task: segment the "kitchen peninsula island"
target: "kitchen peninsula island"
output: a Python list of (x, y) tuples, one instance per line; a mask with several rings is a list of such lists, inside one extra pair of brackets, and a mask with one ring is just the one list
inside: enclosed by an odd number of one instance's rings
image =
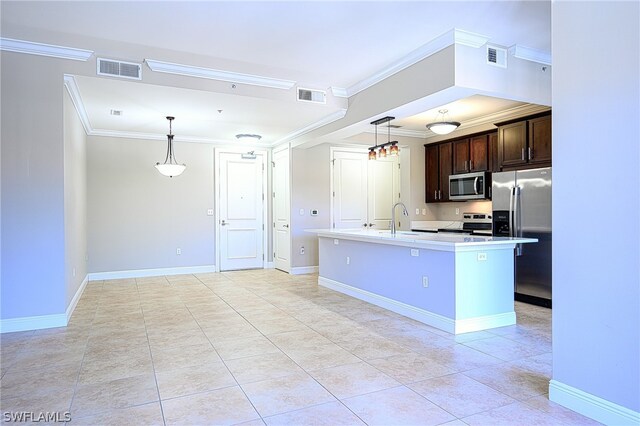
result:
[(319, 236), (319, 273), (318, 284), (371, 303), (445, 331), (457, 334), (511, 325), (517, 323), (514, 308), (514, 247), (521, 243), (536, 243), (536, 239), (430, 233), (397, 232), (394, 236), (389, 231), (367, 230), (331, 230), (308, 230)]

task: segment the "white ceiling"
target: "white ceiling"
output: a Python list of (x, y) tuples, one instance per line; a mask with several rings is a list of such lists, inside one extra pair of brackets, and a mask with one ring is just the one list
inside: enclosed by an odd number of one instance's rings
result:
[[(171, 51), (201, 55), (222, 70), (296, 81), (299, 86), (324, 89), (352, 86), (454, 27), (490, 37), (490, 43), (507, 46), (516, 44), (550, 52), (550, 1), (388, 1), (366, 2), (357, 1), (275, 2), (271, 1), (135, 2), (105, 2), (83, 1), (50, 2), (2, 1), (1, 5), (1, 36), (39, 42), (95, 50), (96, 57), (102, 54), (99, 41), (120, 42), (139, 46), (146, 58), (163, 60), (157, 53)], [(183, 89), (102, 78), (77, 77), (77, 81), (91, 126), (96, 129), (144, 133), (166, 134), (165, 114), (175, 115), (174, 133), (207, 140), (228, 140), (238, 133), (260, 133), (267, 141), (274, 142), (336, 111), (336, 106), (303, 105), (296, 101), (294, 92), (288, 101)], [(403, 127), (422, 129), (429, 116), (403, 119)], [(451, 117), (459, 121), (487, 112), (470, 109)], [(125, 116), (117, 118), (108, 115), (110, 109), (122, 109)]]

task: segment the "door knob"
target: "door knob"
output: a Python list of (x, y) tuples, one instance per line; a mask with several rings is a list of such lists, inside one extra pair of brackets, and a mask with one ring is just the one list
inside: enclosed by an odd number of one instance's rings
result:
[(226, 221), (225, 220), (221, 220), (221, 226), (223, 226), (227, 225)]
[(289, 228), (289, 226), (290, 225), (286, 224), (282, 226), (285, 228)]

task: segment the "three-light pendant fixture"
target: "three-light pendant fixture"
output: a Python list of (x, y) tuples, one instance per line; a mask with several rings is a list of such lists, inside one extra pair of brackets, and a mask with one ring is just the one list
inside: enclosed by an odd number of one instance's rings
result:
[(375, 144), (373, 147), (369, 147), (369, 152), (368, 156), (369, 160), (375, 160), (379, 157), (382, 158), (387, 156), (387, 150), (385, 147), (389, 146), (389, 155), (396, 156), (400, 153), (399, 152), (398, 141), (390, 141), (390, 124), (387, 125), (388, 129), (388, 140), (386, 143), (378, 144), (377, 138), (378, 130), (378, 125), (386, 123), (390, 123), (391, 120), (395, 119), (395, 117), (387, 116), (382, 118), (375, 120), (370, 123), (375, 126)]
[(167, 116), (166, 119), (169, 120), (169, 133), (167, 136), (168, 140), (168, 144), (166, 157), (164, 163), (161, 164), (160, 162), (156, 163), (155, 168), (163, 175), (169, 177), (180, 176), (186, 168), (186, 164), (180, 164), (176, 161), (173, 148), (173, 137), (171, 123), (175, 118), (171, 116)]

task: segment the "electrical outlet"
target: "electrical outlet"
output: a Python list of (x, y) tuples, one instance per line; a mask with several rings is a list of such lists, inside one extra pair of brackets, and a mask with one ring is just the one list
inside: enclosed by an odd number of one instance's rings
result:
[(334, 245), (338, 245), (339, 244), (339, 240), (338, 239), (334, 239)]
[(455, 214), (458, 215), (459, 215), (459, 208), (455, 208)]
[(487, 253), (478, 253), (477, 256), (477, 260), (480, 261), (486, 261), (487, 259)]
[(176, 251), (176, 255), (181, 255), (181, 248), (177, 248)]
[(428, 209), (424, 208), (422, 210), (422, 215), (425, 216), (426, 216), (427, 212), (427, 210)]
[(422, 279), (422, 284), (424, 288), (428, 288), (429, 284), (429, 281), (427, 276), (423, 276)]
[(301, 246), (300, 251), (300, 255), (304, 255), (305, 253), (305, 247), (303, 246)]
[(209, 216), (213, 216), (214, 214), (214, 210), (212, 209), (208, 209), (207, 211), (207, 215)]
[(420, 209), (418, 208), (416, 208), (415, 213), (417, 215), (421, 214), (420, 213)]
[(350, 263), (350, 257), (347, 256), (346, 259), (346, 264), (349, 265)]
[(411, 256), (416, 257), (420, 256), (419, 255), (419, 249), (411, 249)]

